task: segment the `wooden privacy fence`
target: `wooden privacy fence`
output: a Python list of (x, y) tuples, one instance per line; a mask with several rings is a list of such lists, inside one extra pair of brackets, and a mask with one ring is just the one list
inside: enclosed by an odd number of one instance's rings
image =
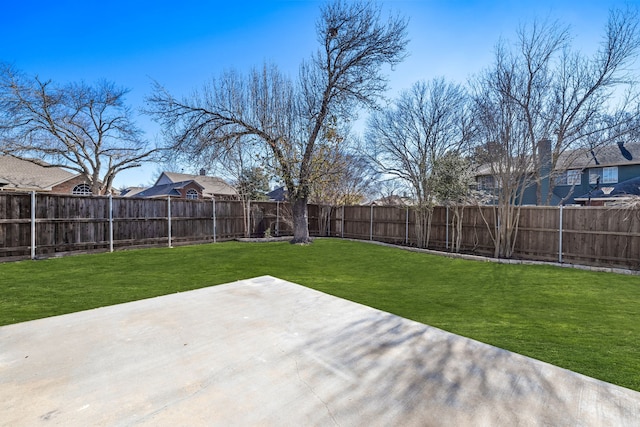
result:
[[(245, 236), (245, 218), (249, 218), (249, 233), (252, 237), (292, 235), (291, 209), (288, 203), (202, 200), (95, 197), (26, 193), (0, 192), (0, 259), (8, 260), (46, 257), (72, 252), (106, 251), (132, 247), (170, 246), (232, 239)], [(603, 207), (522, 207), (513, 258), (624, 268), (640, 270), (640, 212)], [(309, 227), (311, 236), (327, 236), (378, 241), (416, 247), (416, 212), (410, 208), (367, 206), (334, 207), (309, 205)], [(468, 206), (462, 209), (459, 252), (491, 256), (493, 252), (492, 234), (495, 227), (493, 208)], [(453, 207), (436, 207), (433, 212), (428, 249), (453, 251), (454, 225)]]
[[(290, 207), (285, 203), (251, 202), (246, 205), (239, 201), (187, 200), (174, 198), (160, 199), (147, 199), (62, 195), (43, 193), (26, 193), (0, 192), (0, 259), (8, 260), (45, 257), (72, 252), (104, 251), (132, 247), (169, 246), (227, 240), (245, 236), (245, 214), (250, 215), (250, 236), (263, 236), (268, 227), (273, 236), (292, 234)], [(312, 214), (319, 210), (310, 208), (310, 224), (318, 224)]]
[[(523, 206), (521, 210), (513, 258), (640, 270), (640, 211), (605, 207), (549, 207)], [(336, 237), (371, 240), (403, 245), (416, 246), (416, 212), (410, 208), (367, 206), (344, 206), (332, 210), (328, 235)], [(462, 208), (460, 252), (479, 255), (492, 256), (494, 252), (492, 237), (495, 233), (494, 206), (467, 206)], [(428, 249), (453, 251), (454, 226), (453, 207), (436, 207), (433, 212)]]

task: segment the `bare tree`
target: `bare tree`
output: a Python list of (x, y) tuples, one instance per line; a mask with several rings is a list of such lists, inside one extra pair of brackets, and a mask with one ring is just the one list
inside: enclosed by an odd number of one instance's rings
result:
[(480, 212), (489, 230), (494, 247), (494, 257), (510, 257), (515, 246), (522, 196), (530, 182), (528, 174), (530, 170), (531, 136), (523, 112), (512, 98), (506, 94), (512, 81), (500, 79), (503, 75), (499, 61), (494, 68), (487, 70), (478, 77), (474, 85), (473, 104), (474, 117), (479, 139), (486, 142), (483, 157), (490, 162), (479, 166), (486, 169), (483, 174), (490, 178), (490, 182), (485, 184), (485, 190), (489, 193), (492, 221), (488, 220), (483, 207), (480, 207)]
[(250, 237), (252, 228), (251, 221), (251, 201), (258, 199), (258, 193), (262, 189), (268, 188), (269, 182), (268, 174), (260, 165), (258, 160), (260, 156), (256, 146), (249, 141), (237, 141), (230, 146), (224, 147), (206, 144), (204, 149), (199, 151), (194, 158), (190, 153), (181, 152), (179, 156), (182, 163), (196, 164), (221, 174), (229, 179), (235, 187), (238, 193), (239, 199), (242, 203), (245, 237)]
[(469, 205), (473, 199), (472, 194), (472, 187), (474, 183), (474, 178), (472, 173), (471, 162), (468, 157), (464, 157), (455, 152), (451, 151), (435, 161), (433, 170), (432, 185), (435, 197), (438, 203), (447, 207), (451, 214), (451, 233), (452, 239), (451, 250), (457, 252), (461, 249), (464, 212), (465, 206)]
[[(570, 50), (570, 30), (557, 22), (537, 22), (520, 28), (517, 33), (517, 42), (514, 49), (510, 49), (502, 42), (497, 49), (493, 86), (513, 102), (526, 126), (533, 180), (537, 185), (537, 204), (551, 204), (554, 182), (550, 178), (552, 171), (561, 168), (571, 168), (571, 159), (562, 155), (578, 148), (594, 149), (617, 139), (632, 131), (638, 120), (637, 94), (623, 90), (632, 87), (633, 80), (628, 68), (637, 57), (640, 46), (640, 33), (637, 10), (611, 10), (600, 49), (591, 57)], [(551, 141), (548, 152), (539, 152), (537, 148), (540, 141)], [(616, 96), (618, 103), (613, 102)]]
[(460, 86), (448, 83), (441, 78), (426, 83), (422, 82), (416, 83), (410, 90), (403, 93), (389, 108), (375, 113), (370, 117), (367, 128), (368, 153), (380, 172), (400, 178), (407, 183), (413, 194), (418, 215), (417, 240), (419, 246), (424, 247), (428, 246), (431, 215), (435, 201), (432, 179), (434, 164), (448, 152), (461, 150), (470, 139), (471, 131), (466, 104), (467, 100), (466, 93)]
[(382, 23), (380, 8), (368, 2), (346, 2), (338, 0), (322, 7), (316, 28), (320, 47), (310, 60), (302, 64), (298, 81), (294, 83), (273, 67), (266, 66), (245, 76), (230, 71), (209, 84), (197, 95), (178, 101), (158, 85), (149, 100), (149, 112), (162, 122), (177, 143), (173, 148), (196, 150), (202, 144), (228, 146), (249, 141), (263, 145), (275, 173), (284, 182), (293, 205), (294, 231), (294, 243), (309, 243), (307, 204), (311, 191), (314, 154), (330, 126), (329, 119), (341, 120), (352, 117), (358, 107), (372, 105), (386, 88), (386, 79), (382, 73), (382, 66), (398, 64), (403, 58), (406, 44), (406, 20), (392, 16), (386, 23)]
[(312, 180), (309, 201), (320, 206), (318, 222), (321, 233), (329, 230), (329, 223), (333, 209), (339, 206), (360, 204), (373, 195), (376, 191), (378, 175), (367, 160), (360, 155), (347, 151), (345, 144), (334, 144), (330, 146), (323, 146), (316, 155), (312, 167), (315, 171)]
[(50, 166), (63, 167), (82, 174), (91, 186), (92, 194), (105, 194), (110, 192), (116, 175), (124, 170), (139, 166), (141, 162), (148, 160), (156, 152), (142, 136), (142, 132), (135, 125), (131, 110), (125, 103), (126, 89), (118, 88), (112, 82), (102, 81), (92, 86), (84, 83), (57, 85), (50, 81), (44, 81), (36, 77), (29, 77), (5, 64), (0, 68), (0, 153), (34, 161), (34, 157), (46, 160)]
[(331, 147), (324, 147), (318, 151), (313, 167), (317, 172), (311, 185), (310, 202), (323, 205), (334, 206), (359, 204), (371, 197), (377, 192), (377, 186), (378, 174), (365, 157), (347, 150), (345, 144), (336, 144)]
[(568, 28), (556, 23), (535, 23), (518, 29), (518, 40), (513, 51), (504, 43), (498, 43), (494, 64), (473, 82), (475, 117), (484, 149), (481, 154), (493, 183), (491, 190), (493, 221), (484, 220), (490, 227), (495, 257), (511, 257), (517, 240), (519, 212), (525, 190), (536, 183), (538, 204), (549, 204), (552, 199), (554, 181), (550, 178), (559, 167), (570, 168), (572, 159), (565, 155), (563, 165), (558, 164), (562, 155), (578, 148), (594, 148), (634, 132), (638, 123), (638, 108), (632, 104), (638, 101), (631, 91), (621, 97), (618, 105), (613, 105), (613, 96), (625, 85), (633, 83), (627, 67), (636, 59), (640, 42), (637, 12), (628, 9), (623, 11), (613, 10), (610, 14), (602, 45), (592, 58), (570, 50), (570, 34)]

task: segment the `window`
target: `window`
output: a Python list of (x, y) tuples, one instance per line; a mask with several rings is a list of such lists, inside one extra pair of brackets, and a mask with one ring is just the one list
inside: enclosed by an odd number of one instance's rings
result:
[(618, 183), (618, 166), (613, 167), (596, 168), (589, 170), (589, 183), (593, 185), (598, 183), (602, 184), (609, 183)]
[(604, 169), (603, 167), (602, 177), (603, 175), (602, 182), (605, 183), (617, 183), (618, 181), (618, 167), (605, 167)]
[(581, 171), (579, 170), (568, 170), (567, 172), (566, 170), (567, 180), (567, 185), (580, 185), (581, 183)]
[(555, 185), (559, 186), (562, 185), (568, 185), (572, 186), (581, 184), (581, 170), (568, 170), (559, 174), (555, 179)]
[(485, 175), (483, 176), (478, 176), (477, 178), (478, 190), (488, 190), (496, 188), (496, 185), (494, 177), (489, 175)]
[(93, 194), (92, 193), (91, 188), (88, 184), (84, 183), (76, 185), (73, 189), (72, 192), (73, 195), (81, 195), (85, 196)]
[(198, 192), (194, 189), (189, 189), (186, 193), (186, 198), (191, 200), (198, 199)]

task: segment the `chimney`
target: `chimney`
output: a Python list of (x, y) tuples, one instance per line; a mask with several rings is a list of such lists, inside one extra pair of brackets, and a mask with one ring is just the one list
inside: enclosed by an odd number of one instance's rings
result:
[(206, 174), (206, 169), (202, 168), (201, 168), (199, 172), (200, 177), (201, 176), (205, 176)]
[(538, 146), (538, 154), (540, 169), (540, 175), (541, 179), (540, 184), (540, 191), (541, 201), (543, 205), (546, 204), (547, 198), (549, 194), (551, 169), (551, 139), (544, 139), (539, 141)]

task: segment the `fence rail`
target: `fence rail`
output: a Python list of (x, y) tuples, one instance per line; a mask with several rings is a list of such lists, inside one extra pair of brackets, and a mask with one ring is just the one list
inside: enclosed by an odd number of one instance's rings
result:
[[(0, 192), (0, 259), (8, 260), (47, 257), (74, 252), (104, 251), (132, 247), (169, 246), (227, 240), (245, 236), (245, 209), (250, 213), (250, 236), (263, 236), (267, 228), (271, 229), (274, 235), (292, 235), (289, 206), (283, 203), (252, 202), (247, 205), (237, 201), (198, 201), (179, 199), (146, 199), (74, 196), (50, 194)], [(310, 209), (311, 224), (315, 220)]]
[[(0, 192), (0, 260), (9, 260), (48, 257), (69, 253), (103, 251), (134, 247), (169, 246), (227, 240), (245, 236), (245, 217), (249, 216), (249, 234), (254, 237), (268, 234), (279, 236), (292, 234), (291, 207), (286, 203), (269, 202), (211, 201), (175, 199), (148, 199), (76, 196), (28, 193)], [(515, 258), (633, 269), (640, 270), (640, 212), (602, 207), (522, 207), (514, 253)], [(308, 205), (310, 235), (372, 240), (416, 247), (416, 212), (409, 208), (369, 206), (351, 206), (335, 207)], [(489, 256), (493, 254), (492, 232), (495, 227), (492, 207), (465, 207), (461, 212), (460, 252)], [(436, 207), (433, 212), (428, 248), (445, 251), (453, 250), (454, 227), (452, 207)]]
[[(526, 206), (521, 208), (513, 258), (640, 270), (640, 212), (606, 207), (548, 207)], [(331, 217), (332, 231), (331, 236), (378, 241), (411, 246), (416, 246), (415, 228), (416, 214), (411, 208), (347, 206), (334, 209)], [(492, 236), (496, 226), (492, 206), (467, 206), (462, 209), (460, 252), (479, 255), (492, 256), (494, 251)], [(453, 208), (435, 207), (433, 213), (428, 248), (443, 251), (453, 251)]]

